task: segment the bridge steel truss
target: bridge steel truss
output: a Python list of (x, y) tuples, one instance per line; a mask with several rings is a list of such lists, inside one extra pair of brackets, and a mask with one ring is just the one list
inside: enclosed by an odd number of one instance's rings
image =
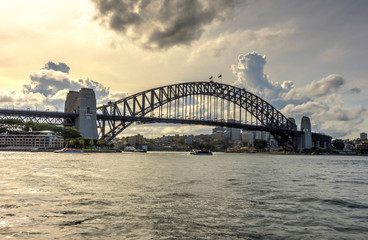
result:
[(16, 110), (0, 109), (0, 119), (16, 119), (20, 120), (24, 122), (32, 121), (36, 123), (47, 123), (55, 125), (72, 126), (75, 120), (78, 116), (80, 114), (74, 113), (58, 112), (42, 111), (20, 110)]
[(243, 89), (230, 85), (211, 81), (209, 82), (189, 82), (170, 85), (150, 89), (127, 97), (120, 100), (97, 107), (97, 117), (100, 139), (107, 141), (111, 140), (134, 122), (151, 123), (163, 122), (168, 123), (195, 124), (199, 124), (215, 126), (234, 127), (249, 130), (258, 130), (270, 132), (285, 149), (296, 150), (296, 137), (302, 134), (297, 130), (297, 126), (270, 104), (261, 98)]

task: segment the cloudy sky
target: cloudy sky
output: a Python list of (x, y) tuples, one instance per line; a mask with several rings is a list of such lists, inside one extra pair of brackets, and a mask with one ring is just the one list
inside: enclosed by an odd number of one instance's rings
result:
[[(165, 1), (133, 0), (14, 0), (0, 2), (0, 108), (22, 108), (62, 110), (66, 94), (69, 90), (79, 90), (82, 86), (96, 89), (99, 104), (144, 90), (168, 84), (191, 81), (207, 81), (209, 76), (222, 74), (223, 82), (240, 86), (264, 98), (283, 112), (286, 116), (295, 117), (298, 124), (302, 115), (311, 117), (314, 131), (324, 132), (336, 138), (356, 138), (360, 132), (368, 132), (367, 91), (368, 24), (368, 0), (313, 0), (309, 1), (287, 0), (268, 1), (242, 0), (169, 0)], [(124, 134), (140, 133), (147, 136), (190, 133), (189, 129), (209, 134), (210, 129), (199, 126), (160, 126), (153, 128), (145, 125), (130, 127)]]

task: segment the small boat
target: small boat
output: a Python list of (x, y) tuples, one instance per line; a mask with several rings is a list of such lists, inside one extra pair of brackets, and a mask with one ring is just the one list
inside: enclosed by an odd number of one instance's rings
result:
[(148, 151), (144, 149), (136, 149), (137, 150), (134, 152), (145, 153)]
[(136, 152), (141, 153), (145, 153), (148, 151), (144, 148), (137, 148), (130, 146), (128, 146), (124, 148), (123, 152)]
[(211, 151), (207, 150), (192, 150), (194, 151), (190, 152), (190, 154), (195, 155), (213, 155), (213, 153)]
[(64, 148), (60, 150), (55, 150), (54, 153), (83, 153), (83, 150), (76, 149), (70, 148)]
[(134, 152), (138, 150), (136, 148), (131, 146), (128, 146), (124, 148), (123, 152)]
[(39, 152), (41, 150), (38, 148), (31, 148), (30, 151), (33, 152)]

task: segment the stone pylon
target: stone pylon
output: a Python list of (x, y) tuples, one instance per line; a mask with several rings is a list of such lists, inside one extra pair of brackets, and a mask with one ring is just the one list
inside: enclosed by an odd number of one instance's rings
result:
[(72, 112), (79, 113), (79, 115), (75, 122), (74, 128), (75, 128), (81, 133), (82, 137), (93, 139), (98, 139), (97, 126), (96, 105), (96, 101), (95, 92), (91, 89), (86, 88), (82, 88), (79, 92), (74, 91), (70, 91), (67, 96), (65, 104), (65, 112)]

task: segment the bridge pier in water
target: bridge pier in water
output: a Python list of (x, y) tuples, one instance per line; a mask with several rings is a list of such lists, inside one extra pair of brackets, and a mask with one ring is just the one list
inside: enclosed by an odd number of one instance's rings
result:
[(65, 106), (65, 112), (72, 112), (80, 114), (76, 119), (73, 126), (75, 128), (81, 133), (82, 137), (94, 139), (98, 139), (97, 126), (96, 102), (95, 92), (91, 89), (86, 88), (82, 88), (79, 92), (74, 91), (70, 91), (67, 95)]

